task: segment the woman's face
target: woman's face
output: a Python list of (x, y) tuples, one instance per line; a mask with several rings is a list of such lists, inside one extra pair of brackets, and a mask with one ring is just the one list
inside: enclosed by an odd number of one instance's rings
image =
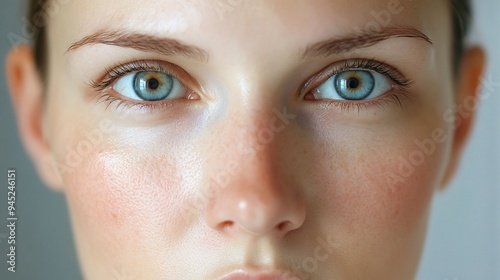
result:
[(445, 177), (452, 148), (453, 119), (445, 116), (454, 103), (451, 22), (447, 1), (376, 0), (372, 1), (317, 0), (313, 1), (183, 1), (165, 0), (145, 1), (53, 1), (60, 10), (49, 19), (49, 67), (43, 128), (69, 204), (82, 269), (87, 279), (217, 279), (233, 272), (269, 276), (254, 279), (411, 279), (418, 267), (431, 198)]

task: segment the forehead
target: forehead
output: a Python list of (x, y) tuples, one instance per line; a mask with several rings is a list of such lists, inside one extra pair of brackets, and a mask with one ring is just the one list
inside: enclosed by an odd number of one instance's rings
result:
[(67, 46), (84, 36), (103, 29), (109, 30), (122, 29), (136, 32), (180, 38), (191, 43), (218, 41), (223, 38), (231, 38), (226, 47), (239, 43), (244, 46), (250, 44), (270, 42), (287, 45), (305, 41), (313, 41), (366, 29), (374, 29), (387, 26), (412, 26), (424, 32), (431, 30), (433, 17), (443, 17), (447, 6), (444, 0), (437, 1), (423, 0), (419, 1), (403, 0), (372, 0), (368, 1), (324, 0), (291, 1), (283, 0), (256, 0), (252, 1), (234, 0), (218, 0), (214, 1), (196, 0), (154, 0), (146, 1), (124, 0), (87, 0), (85, 1), (71, 1), (66, 4), (60, 4), (61, 11), (51, 18), (51, 24), (61, 36)]

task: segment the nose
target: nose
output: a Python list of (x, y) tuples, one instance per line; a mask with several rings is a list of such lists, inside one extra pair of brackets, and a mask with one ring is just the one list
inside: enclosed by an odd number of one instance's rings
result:
[[(226, 181), (217, 190), (216, 194), (209, 200), (205, 214), (206, 223), (214, 229), (235, 235), (244, 235), (261, 236), (265, 235), (282, 236), (301, 227), (306, 217), (306, 205), (298, 187), (284, 177), (287, 170), (280, 169), (279, 150), (276, 146), (279, 142), (279, 136), (275, 135), (274, 143), (260, 144), (254, 141), (254, 147), (260, 147), (252, 155), (244, 154), (240, 155), (235, 151), (229, 152), (233, 166), (231, 174), (226, 174)], [(229, 160), (222, 154), (228, 154), (227, 150), (219, 156), (224, 160)]]
[[(303, 200), (297, 192), (278, 183), (276, 179), (271, 173), (271, 170), (265, 170), (265, 166), (259, 166), (259, 162), (255, 162), (253, 167), (249, 170), (243, 171), (226, 186), (210, 201), (207, 209), (206, 220), (208, 225), (213, 228), (220, 231), (227, 231), (236, 234), (241, 234), (246, 233), (256, 236), (260, 236), (268, 234), (282, 236), (291, 231), (301, 227), (305, 219), (305, 207)], [(257, 158), (256, 161), (262, 161)]]

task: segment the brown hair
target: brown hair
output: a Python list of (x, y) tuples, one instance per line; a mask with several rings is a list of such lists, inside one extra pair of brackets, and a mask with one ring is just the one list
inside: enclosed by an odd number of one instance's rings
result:
[[(48, 54), (47, 50), (46, 27), (48, 15), (46, 8), (50, 0), (29, 0), (29, 20), (33, 26), (35, 31), (32, 37), (32, 43), (34, 48), (36, 65), (44, 81), (46, 77), (47, 63), (47, 58)], [(470, 27), (472, 14), (470, 0), (451, 0), (453, 35), (453, 64), (455, 72), (458, 70), (465, 47), (465, 39)], [(51, 1), (62, 2), (59, 0), (53, 0)]]

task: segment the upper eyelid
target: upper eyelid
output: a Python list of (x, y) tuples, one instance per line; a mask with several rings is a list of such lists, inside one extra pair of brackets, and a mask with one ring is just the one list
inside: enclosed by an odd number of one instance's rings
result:
[[(412, 81), (408, 79), (396, 68), (385, 63), (376, 60), (366, 59), (350, 59), (332, 63), (325, 67), (306, 81), (300, 91), (300, 95), (302, 96), (306, 93), (316, 88), (326, 81), (330, 78), (339, 73), (344, 71), (348, 71), (357, 69), (373, 71), (382, 75), (388, 76), (392, 83), (396, 83), (400, 86), (406, 86), (411, 85)], [(382, 71), (378, 71), (372, 67), (373, 68), (361, 67), (365, 65), (370, 64), (379, 68), (382, 67), (388, 68), (386, 72), (394, 72), (392, 73), (381, 73)], [(352, 67), (345, 66), (351, 64)], [(396, 75), (398, 77), (393, 77), (392, 75)], [(357, 65), (359, 67), (354, 67)]]
[(104, 73), (100, 75), (98, 79), (90, 81), (90, 86), (97, 90), (103, 90), (111, 85), (118, 79), (126, 75), (143, 71), (155, 71), (167, 73), (177, 79), (182, 83), (187, 85), (189, 87), (199, 87), (199, 85), (187, 72), (177, 65), (165, 61), (155, 60), (133, 60), (129, 62), (120, 63), (105, 69)]

